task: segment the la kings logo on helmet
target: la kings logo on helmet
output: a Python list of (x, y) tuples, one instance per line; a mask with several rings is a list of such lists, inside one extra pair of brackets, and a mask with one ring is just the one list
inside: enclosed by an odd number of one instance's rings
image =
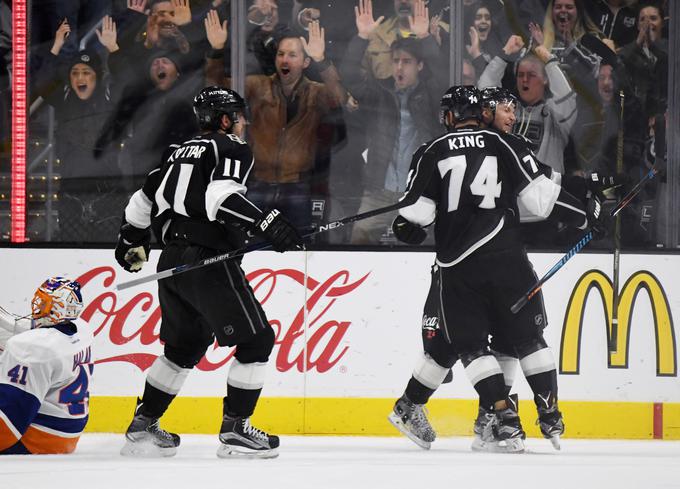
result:
[(193, 108), (202, 129), (217, 129), (222, 115), (227, 115), (233, 124), (237, 122), (241, 113), (247, 120), (245, 101), (236, 91), (216, 86), (203, 88), (195, 97), (193, 103)]

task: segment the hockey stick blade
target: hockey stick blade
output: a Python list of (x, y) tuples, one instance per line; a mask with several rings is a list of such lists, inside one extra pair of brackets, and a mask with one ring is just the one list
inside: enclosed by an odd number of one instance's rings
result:
[[(373, 217), (409, 206), (415, 203), (425, 189), (431, 177), (435, 165), (433, 160), (425, 160), (426, 164), (422, 169), (422, 177), (418, 179), (418, 175), (412, 179), (411, 186), (402, 199), (393, 204), (362, 213), (342, 218), (319, 226), (315, 231), (305, 234), (302, 238), (308, 238), (324, 232), (339, 228), (347, 224)], [(205, 259), (193, 264), (187, 264), (115, 285), (116, 290), (120, 291), (146, 283), (167, 278), (175, 275), (239, 257), (253, 251), (266, 249), (271, 247), (271, 243), (265, 241)]]

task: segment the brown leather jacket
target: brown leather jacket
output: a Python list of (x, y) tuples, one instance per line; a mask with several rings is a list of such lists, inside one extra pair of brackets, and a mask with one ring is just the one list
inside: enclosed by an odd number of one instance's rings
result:
[[(248, 139), (253, 151), (255, 160), (254, 171), (255, 180), (271, 183), (288, 183), (304, 181), (314, 166), (317, 141), (317, 130), (323, 118), (331, 109), (339, 107), (347, 96), (341, 84), (338, 73), (332, 64), (320, 73), (324, 83), (311, 81), (303, 76), (293, 91), (292, 97), (298, 97), (298, 113), (292, 121), (286, 123), (286, 101), (278, 76), (250, 75), (246, 77), (246, 99), (249, 105), (251, 122), (248, 129)], [(223, 58), (208, 58), (206, 62), (206, 84), (229, 87), (231, 81), (224, 73)]]

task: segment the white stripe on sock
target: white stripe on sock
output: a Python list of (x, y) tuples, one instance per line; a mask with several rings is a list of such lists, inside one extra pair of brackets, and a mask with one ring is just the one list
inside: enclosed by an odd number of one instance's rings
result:
[(466, 374), (473, 386), (485, 379), (497, 375), (502, 375), (502, 371), (496, 359), (493, 355), (483, 355), (472, 361), (465, 369)]
[(264, 384), (267, 362), (259, 362), (244, 364), (235, 359), (229, 371), (227, 382), (228, 385), (242, 389), (251, 390), (261, 389)]
[(436, 389), (440, 386), (447, 374), (449, 369), (443, 367), (438, 364), (425, 352), (418, 361), (413, 372), (413, 377), (422, 384), (431, 389)]
[(169, 394), (175, 395), (179, 392), (185, 381), (191, 369), (185, 369), (178, 366), (169, 360), (164, 355), (160, 355), (153, 363), (148, 372), (146, 381), (154, 387)]
[(525, 377), (550, 371), (556, 369), (554, 358), (550, 349), (551, 348), (543, 348), (520, 359), (520, 364)]

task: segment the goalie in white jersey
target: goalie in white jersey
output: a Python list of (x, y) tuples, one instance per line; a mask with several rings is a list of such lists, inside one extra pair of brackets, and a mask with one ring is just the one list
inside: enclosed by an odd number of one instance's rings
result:
[(94, 366), (91, 353), (92, 333), (88, 328), (74, 323), (82, 310), (83, 304), (79, 283), (59, 276), (45, 281), (35, 293), (32, 302), (32, 313), (30, 317), (17, 317), (0, 308), (0, 454), (60, 454), (73, 452), (88, 420), (89, 384)]

